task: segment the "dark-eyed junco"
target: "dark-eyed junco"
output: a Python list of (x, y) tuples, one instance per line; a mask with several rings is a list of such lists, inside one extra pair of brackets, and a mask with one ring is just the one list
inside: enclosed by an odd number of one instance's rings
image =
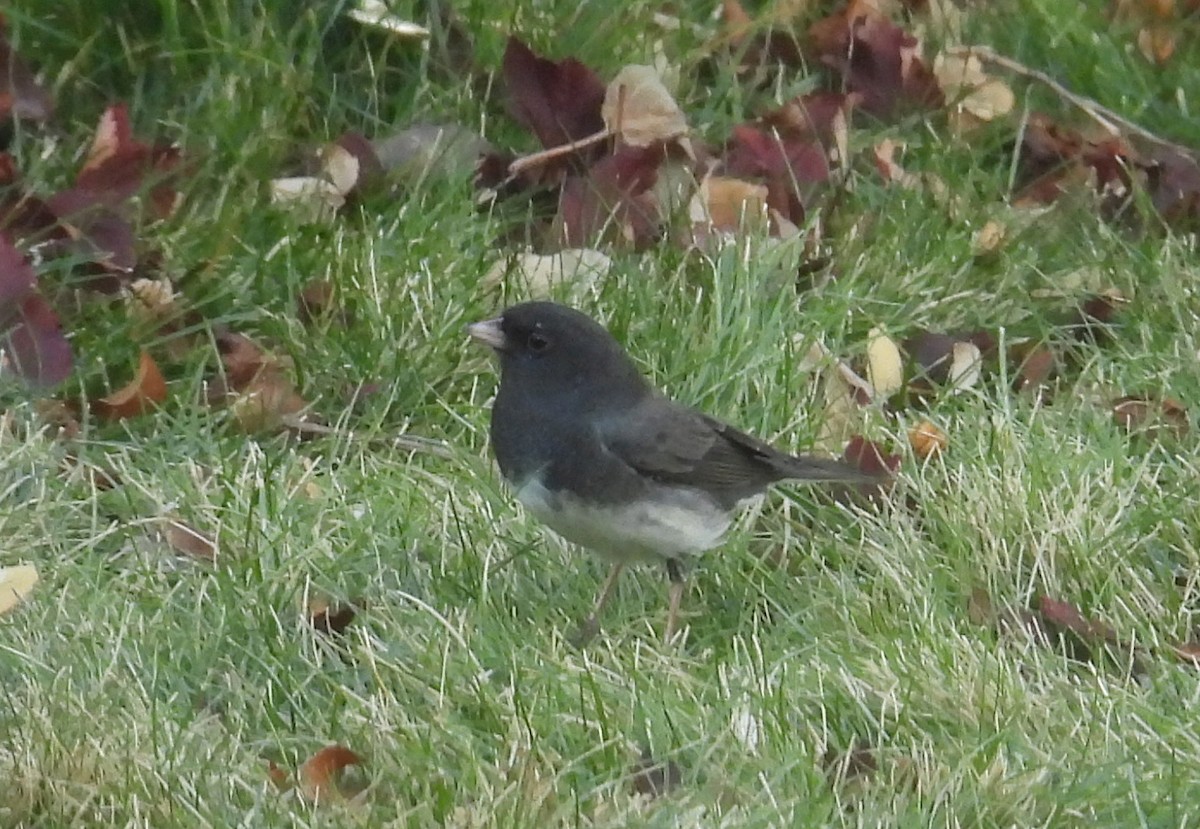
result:
[(671, 581), (665, 639), (672, 639), (683, 591), (681, 562), (719, 544), (739, 507), (781, 479), (833, 482), (876, 480), (837, 460), (786, 454), (720, 421), (668, 399), (649, 384), (609, 331), (582, 313), (552, 302), (527, 302), (510, 307), (498, 318), (469, 325), (470, 337), (493, 348), (499, 356), (501, 377), (491, 416), (491, 444), (501, 471), (526, 509), (561, 536), (605, 557), (613, 566), (579, 635), (584, 641), (598, 630), (598, 618), (625, 564), (638, 561), (664, 561)]

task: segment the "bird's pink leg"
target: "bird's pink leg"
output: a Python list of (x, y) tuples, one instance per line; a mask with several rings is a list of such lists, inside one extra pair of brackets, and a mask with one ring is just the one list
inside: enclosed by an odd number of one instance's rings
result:
[(614, 590), (620, 575), (624, 567), (623, 563), (616, 563), (612, 567), (597, 595), (592, 613), (584, 621), (573, 638), (574, 643), (578, 648), (586, 645), (599, 631), (599, 617), (610, 598)]

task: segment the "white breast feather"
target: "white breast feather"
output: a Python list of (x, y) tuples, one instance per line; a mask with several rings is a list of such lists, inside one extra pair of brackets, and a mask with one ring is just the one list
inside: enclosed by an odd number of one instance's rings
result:
[(731, 523), (731, 518), (710, 499), (699, 492), (667, 487), (659, 488), (660, 500), (653, 506), (646, 504), (586, 508), (577, 500), (568, 495), (554, 497), (543, 485), (539, 475), (534, 475), (516, 489), (516, 497), (528, 511), (562, 537), (615, 561), (649, 560), (695, 556), (717, 545)]

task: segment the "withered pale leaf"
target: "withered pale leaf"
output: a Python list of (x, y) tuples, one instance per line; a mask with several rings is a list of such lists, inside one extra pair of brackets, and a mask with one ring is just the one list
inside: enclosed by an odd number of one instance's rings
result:
[(607, 86), (601, 113), (608, 130), (619, 137), (626, 144), (641, 147), (682, 138), (688, 131), (686, 117), (653, 67), (642, 65), (626, 65)]
[(31, 565), (18, 565), (0, 568), (0, 615), (8, 613), (24, 601), (39, 580), (39, 575), (36, 568)]
[(586, 289), (609, 272), (611, 259), (599, 251), (588, 248), (572, 248), (548, 255), (526, 252), (495, 262), (483, 279), (484, 288), (492, 289), (506, 282), (523, 295), (535, 299), (547, 298), (556, 288), (568, 285)]
[(1015, 104), (1015, 97), (1011, 89), (1001, 81), (985, 74), (981, 61), (974, 55), (962, 55), (942, 53), (935, 58), (933, 72), (949, 104), (985, 122), (993, 120), (1011, 112)]
[(402, 18), (394, 14), (388, 4), (379, 0), (358, 0), (354, 7), (346, 11), (346, 15), (356, 22), (368, 27), (377, 29), (401, 38), (418, 39), (422, 40), (430, 37), (430, 30), (416, 23)]
[(982, 369), (982, 354), (978, 346), (973, 343), (960, 341), (953, 344), (951, 355), (951, 360), (949, 368), (949, 383), (954, 390), (959, 391), (975, 387), (980, 377)]
[(312, 222), (322, 222), (331, 220), (339, 209), (345, 205), (345, 197), (335, 184), (323, 178), (311, 176), (277, 178), (271, 181), (270, 190), (272, 203), (285, 207), (295, 212), (302, 220)]
[(1001, 221), (990, 219), (974, 234), (972, 242), (972, 255), (977, 258), (986, 258), (994, 255), (999, 251), (1006, 240), (1008, 233), (1007, 228)]

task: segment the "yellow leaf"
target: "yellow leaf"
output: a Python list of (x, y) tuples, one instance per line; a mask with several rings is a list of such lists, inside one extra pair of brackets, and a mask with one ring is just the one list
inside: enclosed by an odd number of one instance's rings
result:
[(887, 399), (902, 389), (904, 384), (902, 358), (898, 345), (889, 337), (878, 329), (872, 329), (867, 348), (867, 368), (868, 378), (875, 394), (882, 399)]
[(39, 579), (38, 573), (35, 567), (31, 565), (18, 565), (10, 567), (0, 568), (0, 615), (9, 612), (25, 599)]

